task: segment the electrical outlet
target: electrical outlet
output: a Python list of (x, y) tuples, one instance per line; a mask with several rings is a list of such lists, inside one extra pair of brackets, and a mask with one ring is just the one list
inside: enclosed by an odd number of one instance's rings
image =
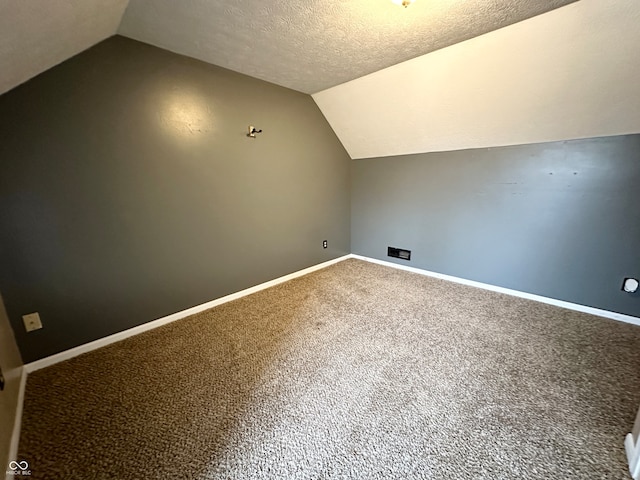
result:
[(325, 250), (328, 246), (328, 242), (327, 240), (323, 240), (323, 247)]
[(623, 284), (622, 290), (629, 293), (633, 293), (637, 292), (639, 287), (640, 283), (637, 279), (628, 277), (624, 279)]
[(22, 316), (26, 331), (29, 332), (43, 328), (40, 317), (38, 312), (33, 313)]

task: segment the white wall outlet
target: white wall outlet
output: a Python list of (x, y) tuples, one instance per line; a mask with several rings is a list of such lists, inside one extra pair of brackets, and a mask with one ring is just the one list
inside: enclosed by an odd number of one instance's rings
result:
[(639, 287), (640, 283), (637, 279), (633, 278), (625, 278), (623, 282), (623, 289), (624, 291), (629, 293), (633, 293), (637, 292)]
[(43, 328), (40, 317), (38, 312), (33, 313), (22, 316), (26, 331), (29, 332)]

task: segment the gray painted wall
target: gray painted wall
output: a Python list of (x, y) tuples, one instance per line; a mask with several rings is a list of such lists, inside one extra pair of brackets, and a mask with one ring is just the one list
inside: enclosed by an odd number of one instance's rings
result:
[(22, 362), (8, 318), (0, 296), (0, 364), (5, 380), (5, 388), (0, 393), (0, 478), (2, 478), (10, 460), (9, 453), (19, 394), (20, 379), (22, 371)]
[[(122, 37), (113, 37), (0, 97), (0, 265), (0, 286), (24, 361), (29, 362), (339, 256), (349, 252), (349, 158), (310, 96), (181, 56)], [(45, 328), (26, 335), (20, 316), (35, 311), (40, 313)], [(245, 137), (249, 123), (265, 131), (255, 139)], [(330, 241), (328, 250), (321, 248), (323, 239)]]
[(640, 275), (640, 134), (585, 140), (357, 160), (352, 162), (352, 252), (379, 259), (395, 261), (387, 256), (387, 245), (412, 250), (411, 261), (394, 260), (398, 263), (463, 278), (640, 317), (640, 295), (621, 292), (622, 277)]

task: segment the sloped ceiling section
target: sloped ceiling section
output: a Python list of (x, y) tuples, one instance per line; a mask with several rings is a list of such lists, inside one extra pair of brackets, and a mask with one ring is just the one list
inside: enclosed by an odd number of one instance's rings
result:
[(46, 70), (116, 33), (127, 4), (127, 0), (1, 0), (0, 5), (0, 94), (5, 92)]
[(640, 133), (640, 2), (636, 0), (582, 0), (575, 3), (508, 27), (405, 62), (315, 94), (313, 97), (352, 158), (368, 158), (416, 153), (523, 144), (635, 133)]
[(419, 0), (406, 9), (393, 4), (390, 0), (231, 0), (0, 0), (0, 94), (116, 33), (306, 93), (314, 93), (424, 54), (544, 13), (578, 0)]
[(222, 1), (216, 0), (131, 0), (118, 33), (163, 48), (306, 93), (313, 93), (365, 75), (389, 66), (529, 18), (571, 3), (577, 0), (418, 0), (406, 9), (393, 4), (390, 0), (287, 0), (281, 1), (247, 0)]

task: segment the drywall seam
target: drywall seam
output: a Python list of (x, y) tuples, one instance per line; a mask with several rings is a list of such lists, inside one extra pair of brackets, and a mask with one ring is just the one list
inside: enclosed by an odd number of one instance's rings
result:
[(595, 308), (551, 298), (510, 289), (461, 278), (408, 266), (401, 265), (355, 254), (351, 254), (350, 257), (423, 275), (453, 282), (495, 292), (535, 301), (601, 317), (615, 320), (640, 326), (640, 318), (632, 316)]

